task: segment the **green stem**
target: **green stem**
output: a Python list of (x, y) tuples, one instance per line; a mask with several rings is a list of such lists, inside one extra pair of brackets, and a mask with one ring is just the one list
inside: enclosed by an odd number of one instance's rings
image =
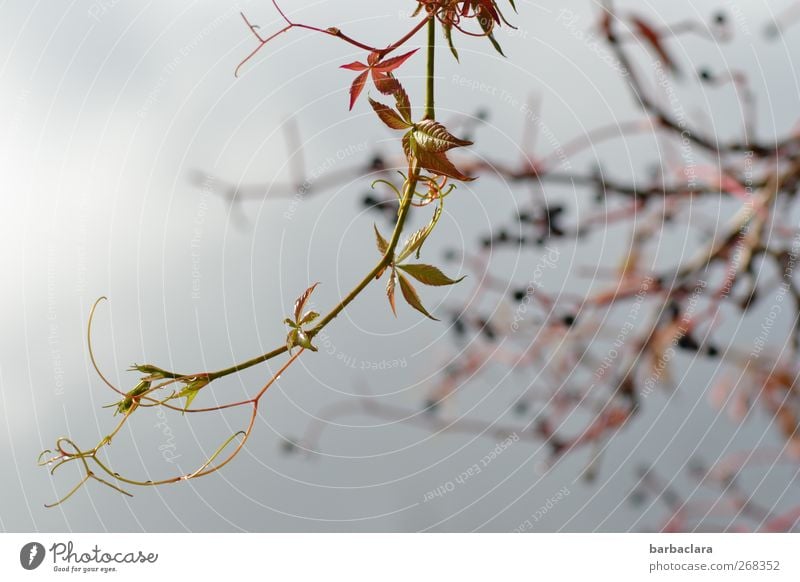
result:
[(306, 333), (311, 339), (317, 334), (331, 321), (368, 286), (370, 282), (394, 260), (394, 252), (399, 240), (414, 195), (420, 172), (419, 168), (415, 167), (410, 173), (409, 177), (406, 181), (400, 207), (398, 213), (398, 218), (386, 251), (379, 262), (346, 297), (345, 297), (313, 328)]
[(426, 119), (435, 119), (434, 94), (435, 78), (435, 44), (436, 22), (436, 18), (431, 18), (428, 22), (427, 68), (426, 73), (426, 99), (424, 117)]
[[(394, 259), (394, 252), (398, 244), (413, 198), (420, 174), (419, 167), (413, 164), (409, 171), (409, 176), (405, 183), (397, 220), (385, 254), (370, 272), (325, 316), (311, 329), (307, 331), (308, 338), (313, 338), (345, 309)], [(424, 119), (435, 119), (434, 89), (435, 85), (435, 42), (436, 22), (435, 18), (429, 18), (427, 23), (428, 31), (428, 39), (426, 69), (426, 89), (424, 113)], [(241, 371), (271, 359), (282, 354), (288, 350), (284, 345), (271, 351), (236, 365), (208, 374), (210, 381)]]
[(210, 381), (244, 370), (253, 366), (264, 362), (282, 354), (287, 351), (287, 346), (284, 345), (271, 351), (246, 361), (224, 369), (208, 374), (209, 380)]

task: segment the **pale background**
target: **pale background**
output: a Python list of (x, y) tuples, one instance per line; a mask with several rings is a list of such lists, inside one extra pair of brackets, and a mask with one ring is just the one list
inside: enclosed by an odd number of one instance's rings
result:
[[(326, 331), (338, 351), (364, 362), (406, 358), (405, 370), (360, 372), (325, 354), (305, 356), (263, 401), (256, 431), (243, 455), (220, 473), (190, 483), (136, 491), (132, 500), (93, 484), (56, 510), (42, 507), (69, 489), (78, 475), (69, 467), (54, 479), (34, 464), (39, 452), (67, 432), (81, 443), (93, 443), (112, 426), (111, 395), (89, 367), (84, 328), (90, 304), (101, 294), (111, 298), (99, 311), (95, 336), (98, 358), (112, 381), (130, 388), (137, 378), (124, 370), (133, 362), (149, 362), (180, 370), (217, 369), (273, 348), (284, 339), (283, 321), (295, 296), (312, 281), (323, 281), (314, 298), (322, 308), (334, 303), (376, 260), (371, 230), (375, 217), (360, 205), (369, 181), (361, 178), (300, 201), (248, 201), (234, 208), (193, 182), (194, 171), (210, 172), (225, 182), (262, 183), (289, 178), (284, 126), (290, 119), (301, 131), (308, 170), (335, 158), (334, 168), (356, 166), (377, 151), (392, 152), (394, 136), (379, 127), (364, 101), (348, 114), (346, 93), (353, 74), (337, 67), (365, 55), (329, 38), (298, 30), (281, 37), (234, 78), (233, 68), (255, 45), (238, 14), (241, 9), (267, 33), (282, 26), (269, 2), (34, 2), (15, 0), (0, 6), (0, 217), (0, 257), (4, 275), (0, 361), (0, 529), (7, 531), (511, 531), (565, 486), (571, 493), (534, 526), (536, 531), (623, 531), (653, 528), (664, 516), (663, 506), (626, 504), (639, 465), (654, 463), (667, 479), (682, 473), (691, 451), (708, 458), (761, 444), (782, 444), (776, 432), (757, 416), (740, 427), (709, 406), (705, 393), (714, 366), (705, 361), (693, 365), (676, 395), (655, 394), (632, 426), (612, 441), (593, 485), (578, 479), (587, 459), (579, 454), (543, 474), (544, 449), (528, 441), (514, 444), (480, 474), (445, 496), (423, 503), (424, 494), (453, 479), (494, 448), (496, 438), (457, 434), (433, 435), (416, 427), (353, 415), (325, 431), (318, 456), (284, 455), (281, 442), (299, 437), (323, 406), (352, 398), (363, 386), (399, 405), (419, 408), (443, 361), (455, 353), (446, 323), (425, 322), (407, 308), (394, 320), (379, 287), (371, 288)], [(619, 76), (557, 19), (562, 5), (579, 16), (577, 30), (590, 31), (599, 9), (588, 1), (518, 3), (517, 33), (498, 33), (509, 60), (500, 59), (486, 42), (460, 40), (461, 65), (440, 50), (438, 95), (440, 118), (491, 109), (491, 121), (475, 134), (481, 154), (514, 158), (524, 120), (519, 110), (490, 93), (460, 88), (453, 75), (489, 83), (521, 102), (533, 94), (543, 98), (543, 116), (555, 142), (539, 138), (544, 152), (603, 123), (634, 118), (638, 113)], [(665, 24), (689, 16), (706, 23), (717, 9), (725, 9), (737, 27), (737, 40), (721, 48), (695, 37), (674, 44), (681, 61), (720, 67), (731, 61), (758, 80), (760, 136), (787, 129), (799, 110), (793, 57), (800, 29), (771, 44), (763, 39), (764, 24), (786, 2), (624, 2), (624, 6)], [(427, 254), (435, 260), (445, 247), (473, 248), (495, 221), (510, 218), (527, 191), (486, 178), (455, 193)], [(362, 2), (285, 2), (293, 17), (380, 44), (407, 31), (408, 2), (384, 1), (375, 9)], [(109, 450), (120, 467), (155, 478), (177, 471), (158, 450), (167, 441), (155, 413), (141, 411)], [(181, 469), (188, 472), (246, 419), (244, 411), (198, 418), (166, 417)], [(495, 368), (475, 379), (463, 405), (442, 411), (456, 417), (477, 401), (476, 417), (501, 420), (525, 379)], [(713, 102), (720, 135), (735, 135), (735, 103), (723, 93), (703, 92), (695, 79), (677, 85), (691, 112)], [(575, 159), (574, 168), (589, 168), (595, 157), (613, 169), (642, 168), (654, 150), (616, 143)], [(797, 502), (795, 474), (774, 472), (755, 495), (768, 506)], [(215, 392), (224, 400), (252, 392), (270, 373), (263, 366), (220, 383)], [(508, 277), (528, 281), (536, 255), (511, 252), (497, 261)], [(565, 272), (597, 255), (566, 244), (559, 267), (545, 284), (558, 290)], [(416, 105), (421, 103), (422, 54), (406, 64), (401, 75)], [(435, 312), (467, 290), (425, 289), (425, 299)], [(554, 189), (550, 195), (574, 201), (592, 194)], [(602, 247), (612, 257), (626, 240), (609, 238)], [(697, 485), (678, 476), (674, 486), (690, 494)], [(199, 245), (194, 263), (192, 241), (199, 227)], [(195, 402), (210, 405), (214, 397), (206, 394)]]

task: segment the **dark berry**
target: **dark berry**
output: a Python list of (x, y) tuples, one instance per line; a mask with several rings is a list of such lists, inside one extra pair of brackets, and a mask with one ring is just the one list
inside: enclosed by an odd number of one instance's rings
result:
[(372, 158), (370, 165), (370, 169), (375, 170), (380, 170), (385, 168), (385, 163), (382, 157), (377, 155)]
[(466, 331), (466, 327), (462, 319), (456, 316), (452, 322), (452, 328), (454, 333), (459, 337), (465, 336)]
[(693, 352), (697, 352), (700, 347), (696, 340), (690, 335), (687, 333), (681, 336), (678, 340), (677, 345), (682, 349)]
[(479, 320), (478, 323), (480, 330), (488, 340), (492, 341), (496, 338), (496, 334), (493, 328), (488, 321), (484, 320)]

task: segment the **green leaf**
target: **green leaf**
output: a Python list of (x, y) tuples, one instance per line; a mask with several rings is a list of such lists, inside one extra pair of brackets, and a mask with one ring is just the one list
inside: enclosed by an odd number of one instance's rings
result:
[(459, 55), (457, 50), (454, 45), (452, 38), (452, 24), (443, 26), (445, 37), (447, 41), (449, 47), (456, 61), (459, 62)]
[(193, 390), (185, 393), (184, 395), (186, 399), (184, 409), (189, 409), (193, 401), (199, 392), (199, 390)]
[(499, 43), (496, 39), (493, 33), (489, 33), (487, 36), (495, 49), (500, 55), (505, 57), (505, 55)]
[(310, 323), (318, 318), (320, 314), (317, 312), (312, 310), (305, 313), (297, 325), (300, 326)]
[(201, 378), (193, 381), (186, 385), (177, 395), (177, 397), (184, 397), (187, 398), (183, 409), (189, 409), (193, 401), (199, 393), (199, 391), (209, 383), (207, 379)]
[(381, 103), (369, 98), (369, 103), (378, 116), (389, 128), (399, 130), (406, 129), (412, 125), (406, 121), (395, 111), (389, 107)]
[(142, 365), (138, 364), (134, 364), (127, 370), (132, 371), (137, 371), (147, 375), (147, 380), (152, 380), (163, 379), (169, 377), (170, 373), (162, 369), (152, 365), (146, 364)]
[(381, 255), (385, 255), (389, 245), (387, 241), (383, 237), (380, 233), (376, 225), (374, 223), (374, 229), (376, 237), (376, 244), (379, 251)]
[(426, 285), (433, 286), (444, 286), (456, 284), (463, 280), (466, 277), (464, 276), (456, 280), (450, 278), (435, 266), (424, 264), (408, 264), (404, 265), (398, 265), (398, 268), (409, 274), (418, 281)]
[(505, 56), (500, 45), (499, 44), (493, 34), (494, 22), (489, 16), (485, 14), (486, 10), (481, 10), (477, 19), (486, 36), (487, 36), (495, 49), (501, 56)]
[(430, 319), (437, 321), (440, 321), (431, 315), (424, 307), (415, 289), (407, 279), (400, 273), (397, 274), (402, 294), (407, 303), (412, 307)]
[(143, 395), (151, 389), (151, 382), (146, 379), (142, 379), (133, 389), (126, 393), (125, 398), (120, 401), (117, 406), (117, 410), (114, 414), (121, 413), (127, 413), (136, 402), (136, 397)]
[(292, 349), (298, 344), (298, 339), (299, 329), (295, 328), (290, 330), (290, 331), (287, 335), (286, 341), (287, 349), (290, 354), (292, 353)]
[(459, 139), (454, 136), (440, 123), (434, 120), (427, 119), (415, 124), (413, 131), (413, 137), (418, 147), (428, 152), (444, 152), (457, 147), (462, 147), (472, 145), (471, 141)]
[(434, 211), (433, 215), (429, 223), (411, 235), (398, 255), (396, 260), (398, 263), (403, 261), (416, 251), (419, 259), (419, 252), (423, 244), (438, 222), (442, 212), (441, 203)]

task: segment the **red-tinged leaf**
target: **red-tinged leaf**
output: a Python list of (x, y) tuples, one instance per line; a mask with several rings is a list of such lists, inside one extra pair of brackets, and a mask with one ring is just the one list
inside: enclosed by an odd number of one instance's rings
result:
[(404, 120), (411, 124), (412, 118), (411, 106), (409, 97), (401, 85), (394, 93), (397, 108)]
[(387, 297), (391, 307), (393, 314), (397, 317), (396, 309), (395, 292), (396, 279), (395, 278), (395, 271), (393, 270), (387, 282)]
[(354, 71), (365, 71), (370, 67), (358, 61), (354, 62), (339, 66), (340, 68)]
[(632, 16), (631, 20), (635, 27), (638, 35), (646, 41), (656, 53), (664, 65), (674, 74), (678, 74), (679, 71), (674, 61), (666, 50), (661, 40), (659, 33), (643, 20), (636, 16)]
[(412, 307), (430, 319), (437, 321), (440, 321), (431, 315), (424, 307), (415, 289), (407, 279), (402, 274), (398, 273), (397, 276), (399, 281), (402, 294), (407, 303)]
[(402, 55), (385, 60), (372, 65), (372, 68), (380, 72), (390, 72), (398, 68), (415, 53), (419, 49), (415, 49)]
[(413, 133), (413, 138), (419, 148), (431, 152), (444, 152), (456, 147), (462, 147), (472, 145), (472, 141), (462, 140), (454, 136), (440, 123), (434, 120), (426, 119), (415, 125)]
[(295, 322), (299, 321), (304, 307), (310, 296), (313, 292), (315, 288), (319, 285), (319, 281), (305, 290), (303, 294), (299, 296), (295, 302), (294, 309), (294, 318)]
[(455, 167), (446, 156), (445, 152), (430, 152), (418, 147), (414, 155), (421, 167), (432, 173), (448, 177), (462, 181), (471, 181), (476, 178), (467, 176)]
[(475, 0), (476, 5), (476, 13), (480, 19), (481, 17), (486, 18), (486, 15), (481, 13), (488, 13), (489, 18), (494, 22), (500, 23), (500, 17), (493, 0)]
[(411, 133), (410, 131), (403, 135), (402, 141), (402, 145), (406, 158), (410, 160), (413, 155), (411, 144)]
[(372, 76), (375, 86), (383, 95), (391, 95), (401, 89), (401, 86), (398, 80), (388, 73), (376, 72), (373, 68)]
[(376, 244), (379, 251), (381, 255), (385, 255), (385, 254), (388, 249), (388, 243), (381, 234), (378, 229), (376, 225), (373, 224), (376, 238)]
[(389, 107), (381, 103), (369, 98), (369, 102), (373, 109), (384, 124), (393, 129), (400, 130), (408, 128), (410, 125), (395, 111)]
[(431, 286), (445, 286), (457, 284), (465, 278), (465, 276), (455, 280), (450, 278), (435, 266), (424, 264), (405, 264), (397, 267), (405, 272), (421, 283)]
[(362, 91), (366, 83), (368, 76), (368, 71), (364, 71), (358, 75), (351, 86), (350, 91), (350, 101), (349, 108), (351, 111), (355, 103)]

